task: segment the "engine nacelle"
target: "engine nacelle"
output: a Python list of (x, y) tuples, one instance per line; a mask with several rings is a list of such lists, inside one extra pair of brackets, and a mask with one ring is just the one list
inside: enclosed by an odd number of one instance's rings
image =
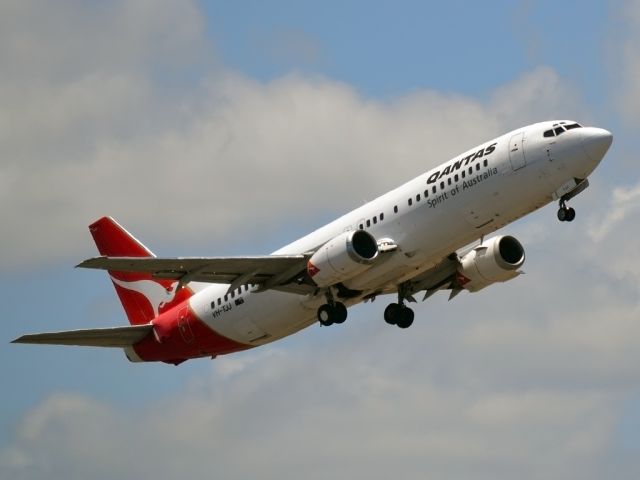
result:
[(497, 282), (503, 282), (514, 278), (521, 273), (517, 270), (524, 264), (525, 254), (523, 247), (517, 239), (511, 236), (498, 236), (490, 239), (482, 245), (478, 246), (460, 258), (460, 265), (457, 272), (457, 282), (459, 286), (471, 292), (477, 291)]
[(364, 230), (357, 230), (342, 233), (318, 249), (310, 259), (307, 266), (307, 272), (314, 282), (320, 287), (326, 287), (349, 279), (361, 273), (370, 267), (378, 254), (378, 245), (373, 236)]

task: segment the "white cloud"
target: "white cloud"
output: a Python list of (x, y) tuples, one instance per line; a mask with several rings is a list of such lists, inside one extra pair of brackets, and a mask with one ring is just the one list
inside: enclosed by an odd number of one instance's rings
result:
[(592, 224), (589, 232), (592, 239), (598, 242), (602, 241), (618, 227), (623, 222), (627, 222), (630, 216), (637, 214), (640, 209), (640, 184), (629, 187), (617, 187), (612, 190), (610, 200), (604, 212), (604, 218)]

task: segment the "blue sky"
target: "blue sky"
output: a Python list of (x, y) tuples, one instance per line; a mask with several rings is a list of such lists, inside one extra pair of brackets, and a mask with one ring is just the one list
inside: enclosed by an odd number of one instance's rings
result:
[[(634, 150), (640, 115), (640, 2), (619, 0), (610, 2), (301, 2), (123, 2), (97, 3), (9, 1), (0, 6), (0, 217), (4, 229), (0, 289), (7, 309), (1, 329), (0, 478), (194, 477), (213, 472), (224, 478), (382, 477), (511, 478), (638, 478), (640, 399), (638, 271), (635, 243), (640, 217), (640, 182)], [(9, 345), (11, 339), (28, 332), (123, 325), (126, 320), (106, 275), (72, 267), (95, 252), (86, 226), (101, 215), (112, 214), (159, 255), (214, 255), (267, 253), (464, 150), (521, 125), (549, 118), (571, 118), (613, 130), (614, 144), (587, 191), (574, 201), (579, 216), (572, 225), (558, 224), (552, 205), (503, 230), (519, 238), (527, 251), (526, 276), (450, 302), (438, 295), (416, 308), (416, 324), (406, 333), (387, 328), (381, 318), (385, 300), (355, 308), (341, 328), (310, 328), (279, 343), (214, 361), (189, 361), (179, 367), (129, 364), (120, 351)]]
[[(377, 98), (387, 98), (424, 88), (482, 97), (499, 85), (541, 64), (551, 65), (562, 75), (582, 85), (585, 94), (595, 99), (603, 83), (602, 72), (594, 76), (594, 67), (604, 64), (604, 41), (611, 23), (601, 21), (615, 15), (607, 2), (519, 2), (501, 1), (478, 3), (462, 1), (444, 2), (437, 6), (424, 2), (380, 2), (370, 5), (353, 2), (278, 2), (277, 6), (262, 2), (234, 2), (232, 7), (223, 2), (207, 2), (203, 5), (210, 19), (207, 32), (216, 45), (223, 63), (265, 82), (294, 70), (323, 75), (350, 84), (365, 95)], [(285, 45), (288, 35), (300, 37), (301, 46)]]

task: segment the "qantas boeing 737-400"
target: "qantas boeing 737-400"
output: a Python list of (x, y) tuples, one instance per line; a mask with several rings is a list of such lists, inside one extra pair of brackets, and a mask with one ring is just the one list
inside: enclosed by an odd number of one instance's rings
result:
[(101, 256), (82, 261), (78, 267), (107, 270), (128, 317), (129, 326), (24, 335), (13, 342), (123, 348), (130, 361), (161, 361), (176, 365), (188, 359), (226, 354), (269, 343), (294, 333), (317, 322), (326, 326), (346, 321), (348, 307), (384, 294), (395, 294), (398, 299), (384, 308), (385, 322), (404, 329), (411, 325), (415, 315), (407, 305), (420, 292), (424, 292), (423, 300), (439, 290), (451, 290), (451, 298), (463, 290), (476, 292), (494, 283), (515, 279), (526, 257), (521, 243), (511, 235), (485, 236), (552, 201), (559, 202), (558, 220), (571, 223), (576, 213), (566, 203), (588, 186), (587, 178), (603, 158), (612, 142), (612, 133), (600, 128), (584, 127), (573, 121), (547, 121), (517, 129), (465, 152), (267, 256), (187, 258), (159, 258), (110, 217), (101, 218), (89, 227)]

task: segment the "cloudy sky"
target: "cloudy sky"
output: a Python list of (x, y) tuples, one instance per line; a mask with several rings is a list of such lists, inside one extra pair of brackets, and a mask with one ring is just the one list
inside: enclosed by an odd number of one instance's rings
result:
[[(640, 234), (640, 180), (636, 150), (640, 124), (640, 1), (374, 2), (204, 2), (145, 0), (104, 2), (3, 0), (0, 4), (0, 293), (6, 309), (0, 329), (0, 477), (13, 479), (214, 478), (495, 479), (638, 479), (640, 472), (640, 270), (636, 240)], [(575, 199), (576, 222), (560, 225), (551, 205), (503, 230), (520, 238), (527, 251), (526, 276), (449, 302), (443, 293), (416, 307), (416, 323), (407, 331), (387, 327), (381, 318), (386, 299), (352, 309), (348, 322), (337, 328), (312, 327), (279, 343), (214, 361), (194, 360), (179, 366), (129, 363), (118, 350), (8, 345), (10, 340), (26, 332), (123, 325), (126, 319), (105, 275), (72, 267), (96, 252), (85, 227), (101, 215), (112, 214), (160, 255), (265, 254), (476, 144), (525, 124), (552, 118), (570, 118), (613, 131), (615, 143), (584, 194)]]

